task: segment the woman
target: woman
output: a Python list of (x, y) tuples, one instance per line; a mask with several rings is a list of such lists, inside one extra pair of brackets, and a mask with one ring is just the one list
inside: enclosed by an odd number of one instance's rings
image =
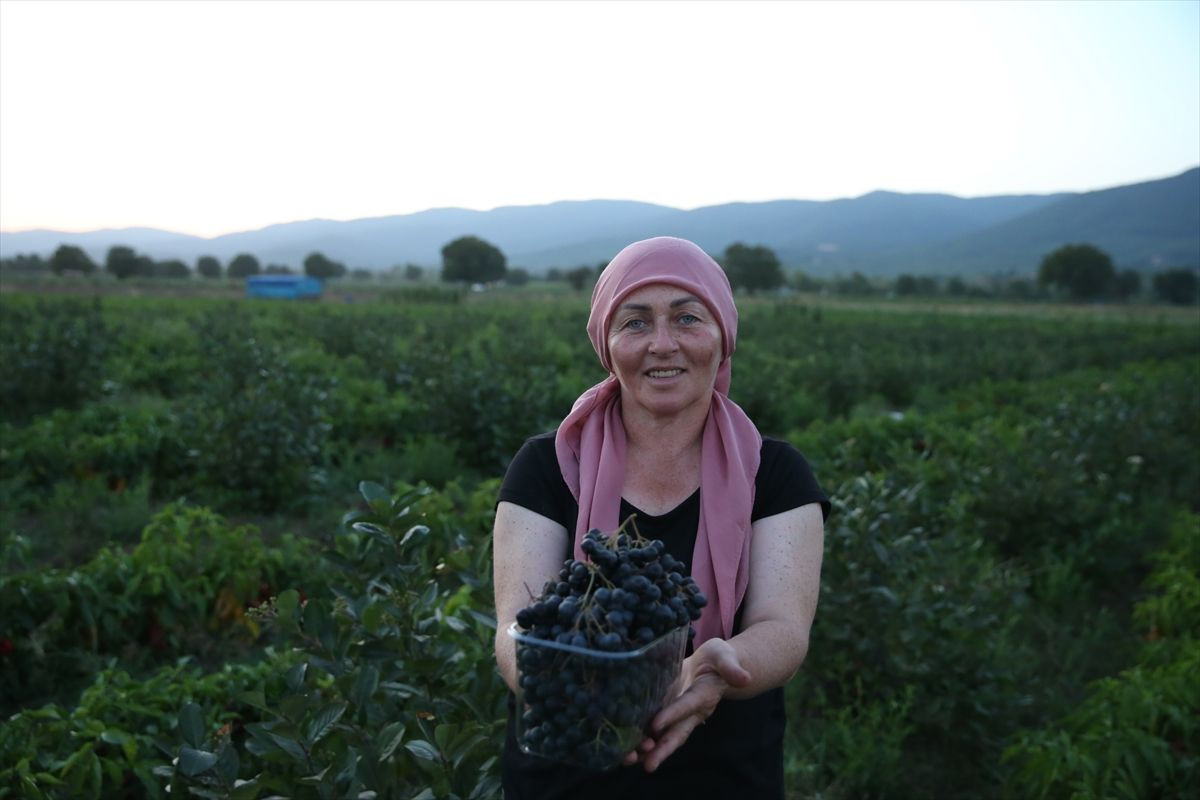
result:
[(802, 456), (783, 441), (762, 438), (745, 413), (727, 397), (738, 318), (728, 280), (721, 268), (694, 243), (664, 236), (632, 244), (617, 255), (600, 276), (593, 293), (587, 332), (610, 377), (583, 394), (555, 433), (531, 438), (514, 458), (500, 492), (494, 531), (497, 664), (510, 689), (517, 685), (514, 646), (505, 629), (571, 553), (582, 559), (581, 538), (591, 527), (611, 531), (633, 513), (642, 536), (662, 539), (672, 555), (685, 562), (710, 601), (696, 627), (694, 649), (684, 661), (678, 692), (652, 720), (647, 738), (626, 759), (626, 766), (601, 774), (523, 754), (516, 747), (511, 713), (502, 769), (507, 798), (601, 797), (782, 798), (783, 686), (803, 662), (818, 596), (824, 520), (830, 506)]

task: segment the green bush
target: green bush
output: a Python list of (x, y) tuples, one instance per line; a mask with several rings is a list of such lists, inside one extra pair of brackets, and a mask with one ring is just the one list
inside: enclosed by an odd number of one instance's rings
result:
[(1138, 603), (1133, 616), (1145, 632), (1137, 664), (1114, 677), (1102, 679), (1093, 684), (1080, 706), (1048, 728), (1022, 732), (1004, 755), (1018, 766), (1009, 783), (1013, 796), (1027, 798), (1109, 797), (1124, 800), (1192, 797), (1200, 778), (1200, 684), (1195, 678), (1200, 668), (1200, 516), (1181, 513), (1172, 529), (1170, 541), (1155, 560), (1157, 565), (1144, 585), (1155, 592)]
[(285, 536), (269, 548), (254, 527), (232, 527), (209, 510), (174, 503), (155, 516), (142, 533), (141, 541), (131, 552), (105, 547), (86, 564), (74, 570), (46, 570), (28, 564), (26, 570), (0, 576), (0, 633), (11, 642), (11, 650), (0, 662), (0, 713), (29, 707), (48, 699), (69, 697), (112, 657), (119, 656), (126, 667), (147, 666), (189, 654), (218, 660), (243, 651), (259, 635), (259, 624), (246, 614), (246, 608), (289, 586), (301, 585), (311, 591), (319, 587), (320, 573), (311, 571), (312, 550), (308, 543)]
[(100, 394), (105, 374), (105, 355), (108, 348), (108, 335), (100, 303), (59, 298), (53, 301), (30, 303), (7, 301), (0, 311), (4, 316), (3, 334), (0, 339), (0, 407), (4, 419), (21, 419), (56, 408), (74, 408)]
[[(422, 490), (406, 490), (393, 497), (379, 485), (364, 483), (361, 490), (370, 510), (349, 514), (329, 560), (340, 568), (342, 579), (334, 599), (301, 599), (296, 592), (283, 592), (273, 605), (276, 626), (289, 633), (299, 659), (275, 693), (254, 692), (241, 697), (258, 712), (243, 719), (247, 738), (240, 744), (226, 731), (185, 737), (173, 766), (160, 771), (169, 778), (171, 795), (200, 791), (211, 797), (248, 798), (272, 791), (299, 798), (379, 796), (389, 797), (492, 797), (499, 789), (495, 744), (503, 734), (502, 685), (490, 658), (496, 621), (477, 610), (490, 605), (489, 550), (478, 546), (480, 530), (462, 528), (434, 502), (424, 502)], [(461, 518), (482, 523), (490, 511), (494, 484), (471, 498)]]
[[(175, 730), (230, 726), (246, 708), (232, 699), (239, 693), (268, 686), (276, 672), (287, 668), (287, 660), (270, 655), (255, 665), (227, 664), (213, 671), (201, 670), (184, 659), (181, 663), (165, 666), (147, 676), (135, 676), (111, 664), (100, 672), (71, 708), (50, 705), (12, 715), (0, 729), (0, 796), (33, 800), (76, 800), (80, 798), (112, 798), (116, 800), (168, 797), (153, 770), (162, 765), (166, 745), (176, 739)], [(201, 718), (190, 703), (204, 703), (212, 708), (209, 718)]]

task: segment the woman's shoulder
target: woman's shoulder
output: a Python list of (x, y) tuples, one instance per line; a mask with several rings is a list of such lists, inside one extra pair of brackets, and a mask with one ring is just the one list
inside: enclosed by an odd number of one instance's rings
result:
[(777, 462), (808, 463), (804, 455), (789, 442), (780, 438), (763, 435), (760, 453), (760, 462), (763, 466), (769, 463), (773, 464)]
[(787, 441), (774, 437), (763, 436), (759, 469), (755, 481), (755, 506), (752, 518), (757, 519), (786, 511), (807, 503), (816, 502), (821, 504), (824, 515), (828, 516), (831, 506), (828, 496), (822, 489), (808, 461), (803, 454)]

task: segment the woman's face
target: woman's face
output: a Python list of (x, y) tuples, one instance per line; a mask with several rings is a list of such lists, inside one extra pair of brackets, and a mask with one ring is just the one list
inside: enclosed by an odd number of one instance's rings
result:
[(622, 387), (623, 403), (632, 403), (654, 416), (670, 416), (701, 404), (707, 410), (722, 355), (721, 331), (714, 315), (700, 299), (687, 290), (666, 284), (652, 284), (640, 288), (624, 298), (612, 318), (608, 333), (608, 344), (612, 368)]

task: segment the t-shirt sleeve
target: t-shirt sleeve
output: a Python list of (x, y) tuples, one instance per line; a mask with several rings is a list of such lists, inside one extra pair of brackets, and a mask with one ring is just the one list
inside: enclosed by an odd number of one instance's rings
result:
[(570, 531), (574, 531), (575, 519), (570, 509), (573, 499), (561, 475), (555, 451), (553, 434), (544, 434), (527, 440), (512, 459), (501, 485), (498, 496), (498, 502), (507, 501), (555, 521)]
[(756, 481), (755, 497), (752, 521), (788, 511), (813, 502), (821, 503), (823, 517), (827, 519), (831, 509), (830, 499), (821, 488), (809, 464), (802, 454), (787, 442), (771, 439), (764, 439), (762, 459)]

